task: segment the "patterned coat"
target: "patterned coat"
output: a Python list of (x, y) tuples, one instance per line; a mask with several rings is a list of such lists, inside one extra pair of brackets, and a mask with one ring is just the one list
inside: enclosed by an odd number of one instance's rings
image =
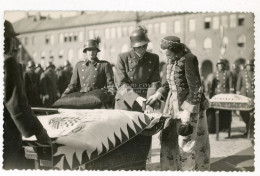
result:
[[(209, 104), (203, 93), (200, 76), (198, 68), (198, 61), (196, 56), (190, 53), (188, 53), (180, 59), (175, 62), (177, 62), (176, 64), (174, 76), (174, 81), (176, 85), (177, 89), (177, 96), (179, 108), (180, 111), (185, 110), (186, 110), (192, 113), (198, 113), (207, 109), (209, 105)], [(164, 99), (166, 99), (169, 91), (169, 83), (165, 82), (162, 87), (158, 90), (162, 95)]]
[(73, 71), (73, 72), (70, 83), (64, 93), (64, 94), (68, 94), (74, 92), (80, 91), (81, 92), (88, 92), (95, 89), (107, 88), (110, 93), (114, 94), (116, 90), (115, 88), (113, 72), (110, 63), (106, 61), (100, 60), (97, 57), (95, 61), (81, 61), (77, 63)]
[(237, 83), (236, 87), (237, 93), (248, 97), (254, 99), (254, 93), (255, 89), (254, 80), (255, 80), (254, 75), (254, 71), (250, 71), (244, 70), (242, 71), (241, 71), (238, 77)]
[(147, 98), (155, 93), (158, 88), (160, 84), (159, 63), (159, 56), (155, 54), (148, 52), (145, 53), (142, 59), (139, 59), (138, 55), (132, 49), (131, 51), (119, 54), (116, 67), (116, 75), (117, 81), (118, 91), (115, 98), (116, 99), (115, 104), (115, 109), (131, 110), (136, 99), (139, 96)]

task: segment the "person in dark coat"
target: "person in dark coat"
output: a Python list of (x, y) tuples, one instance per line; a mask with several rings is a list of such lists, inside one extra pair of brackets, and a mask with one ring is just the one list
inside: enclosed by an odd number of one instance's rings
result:
[(57, 81), (57, 88), (60, 95), (62, 95), (62, 94), (65, 90), (67, 88), (68, 84), (66, 86), (64, 71), (63, 73), (63, 68), (64, 67), (61, 66), (57, 67), (56, 71)]
[(239, 73), (239, 68), (237, 64), (233, 64), (232, 67), (232, 73), (231, 71), (232, 75), (234, 88), (234, 93), (236, 93), (236, 89), (237, 81)]
[(72, 70), (73, 72), (71, 65), (69, 61), (68, 60), (64, 62), (64, 66), (57, 74), (58, 84), (58, 88), (61, 95), (62, 95), (68, 86), (70, 82), (72, 75)]
[[(255, 84), (254, 83), (255, 80), (254, 75), (254, 60), (247, 60), (246, 62), (246, 66), (245, 70), (241, 71), (239, 74), (237, 81), (236, 90), (237, 88), (237, 94), (243, 95), (250, 98), (254, 101)], [(250, 137), (253, 138), (254, 128), (254, 119), (253, 110), (252, 112), (246, 111), (240, 111), (240, 114), (242, 118), (246, 125), (246, 130), (245, 135), (247, 135), (250, 128)], [(251, 124), (250, 122), (251, 120)]]
[(23, 79), (24, 77), (25, 88), (28, 101), (28, 104), (35, 107), (40, 106), (40, 102), (39, 87), (39, 82), (37, 74), (34, 72), (35, 66), (34, 62), (33, 61), (29, 61), (27, 64), (27, 69), (24, 74)]
[[(210, 97), (211, 99), (214, 95), (221, 94), (225, 94), (234, 93), (234, 88), (232, 74), (231, 72), (227, 70), (226, 62), (227, 61), (223, 59), (219, 59), (216, 66), (217, 66), (217, 70), (214, 74), (210, 92)], [(229, 130), (231, 126), (232, 116), (232, 111), (228, 110), (219, 110), (219, 130), (224, 131), (225, 131)], [(212, 123), (213, 125), (215, 124), (213, 123)]]
[(17, 35), (14, 30), (11, 23), (9, 21), (5, 21), (4, 24), (5, 29), (4, 32), (4, 103), (4, 123), (3, 127), (4, 129), (3, 140), (4, 138), (3, 147), (3, 169), (24, 169), (28, 168), (23, 164), (27, 162), (26, 161), (22, 147), (22, 136), (29, 137), (35, 135), (39, 143), (43, 143), (47, 144), (50, 143), (50, 139), (46, 131), (41, 124), (32, 111), (29, 105), (27, 100), (26, 95), (24, 88), (24, 84), (21, 78), (21, 71), (18, 64), (16, 60), (16, 54), (17, 52), (15, 36)]
[[(130, 37), (131, 42), (132, 50), (124, 53), (119, 54), (116, 66), (116, 78), (118, 89), (115, 99), (115, 109), (119, 109), (126, 110), (143, 112), (142, 107), (144, 103), (148, 97), (154, 94), (160, 85), (159, 60), (159, 56), (155, 54), (146, 51), (148, 44), (150, 41), (147, 36), (147, 30), (139, 26), (137, 29), (133, 31)], [(138, 135), (134, 138), (135, 142), (131, 148), (137, 152), (144, 156), (147, 157), (151, 142), (151, 136)], [(145, 170), (146, 166), (146, 161), (144, 161), (139, 166), (138, 170)], [(151, 109), (151, 107), (147, 105), (147, 109)]]
[(84, 50), (83, 51), (86, 55), (86, 59), (83, 61), (79, 61), (74, 68), (70, 83), (65, 91), (62, 96), (75, 92), (88, 92), (97, 89), (107, 89), (107, 91), (114, 95), (116, 91), (114, 80), (113, 72), (110, 63), (104, 60), (99, 60), (96, 53), (100, 52), (99, 46), (100, 40), (99, 38), (95, 38), (97, 39), (92, 39), (88, 40), (84, 46)]
[(47, 107), (51, 107), (53, 104), (58, 98), (60, 96), (57, 87), (57, 79), (55, 71), (55, 66), (51, 63), (53, 62), (49, 62), (46, 68), (45, 72), (42, 73), (40, 79), (41, 92), (40, 93), (42, 97), (42, 100), (43, 106)]
[(140, 27), (133, 31), (130, 37), (131, 43), (133, 49), (127, 52), (119, 54), (116, 66), (116, 75), (117, 81), (118, 91), (115, 98), (115, 109), (131, 110), (136, 111), (142, 111), (143, 102), (145, 102), (147, 98), (154, 94), (160, 85), (159, 60), (159, 55), (151, 53), (146, 51), (148, 44), (150, 41), (147, 36), (147, 32), (145, 28)]

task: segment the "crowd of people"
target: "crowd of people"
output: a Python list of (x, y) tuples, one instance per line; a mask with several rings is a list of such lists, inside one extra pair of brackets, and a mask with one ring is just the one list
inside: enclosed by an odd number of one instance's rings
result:
[(25, 85), (25, 89), (28, 101), (29, 104), (33, 107), (52, 107), (53, 103), (59, 98), (60, 98), (63, 93), (67, 87), (71, 79), (73, 69), (69, 61), (65, 61), (64, 65), (56, 68), (54, 64), (52, 62), (48, 62), (48, 63), (45, 69), (42, 68), (40, 64), (35, 64), (32, 60), (27, 63), (26, 69), (23, 74), (23, 78)]
[[(31, 60), (27, 65), (26, 70), (23, 74), (23, 79), (28, 102), (32, 106), (39, 106), (50, 107), (59, 97), (63, 97), (74, 92), (89, 92), (93, 90), (106, 88), (110, 93), (115, 95), (115, 109), (144, 112), (149, 113), (153, 111), (155, 102), (159, 101), (165, 101), (163, 109), (163, 114), (168, 114), (171, 118), (167, 119), (161, 134), (161, 170), (210, 170), (210, 151), (208, 126), (206, 112), (208, 110), (207, 115), (210, 115), (209, 102), (205, 95), (209, 94), (209, 98), (217, 94), (224, 93), (237, 93), (252, 98), (254, 97), (254, 63), (250, 60), (246, 62), (246, 68), (238, 74), (231, 73), (228, 69), (227, 63), (221, 58), (217, 63), (217, 71), (213, 73), (211, 81), (204, 82), (200, 74), (198, 59), (176, 36), (168, 36), (163, 38), (161, 42), (161, 47), (168, 60), (160, 75), (160, 63), (158, 55), (147, 51), (147, 46), (150, 41), (147, 35), (147, 31), (144, 27), (139, 27), (131, 33), (130, 40), (132, 49), (127, 52), (119, 54), (114, 72), (111, 65), (108, 61), (98, 59), (97, 55), (100, 50), (99, 48), (100, 38), (87, 40), (84, 46), (85, 60), (79, 61), (73, 69), (67, 60), (63, 67), (56, 68), (50, 61), (44, 71), (39, 64), (35, 64)], [(221, 128), (225, 129), (231, 126), (231, 111), (220, 111), (220, 118)], [(137, 145), (144, 143), (151, 144), (151, 136), (141, 136), (140, 134)], [(241, 113), (249, 129), (249, 120), (251, 116), (249, 112)], [(139, 168), (140, 169), (145, 169), (145, 165)]]

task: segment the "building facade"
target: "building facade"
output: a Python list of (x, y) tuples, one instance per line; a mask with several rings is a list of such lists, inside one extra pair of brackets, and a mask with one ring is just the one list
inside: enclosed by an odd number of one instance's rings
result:
[(56, 66), (62, 65), (68, 59), (73, 65), (80, 60), (84, 59), (83, 49), (84, 43), (87, 39), (91, 39), (97, 36), (101, 37), (100, 52), (98, 57), (115, 64), (119, 53), (127, 51), (131, 48), (129, 37), (132, 31), (139, 25), (144, 25), (148, 30), (148, 35), (151, 41), (148, 46), (149, 50), (159, 55), (161, 61), (166, 62), (166, 58), (160, 49), (160, 42), (163, 37), (169, 35), (175, 35), (181, 38), (181, 42), (186, 44), (197, 57), (202, 68), (204, 77), (214, 71), (217, 60), (221, 57), (226, 58), (231, 64), (239, 60), (252, 59), (254, 56), (254, 13), (187, 13), (125, 12), (98, 12), (91, 15), (87, 14), (66, 18), (56, 19), (29, 17), (14, 23), (15, 30), (20, 33), (19, 39), (22, 45), (21, 63), (31, 59), (37, 63), (41, 63), (44, 67), (48, 61), (52, 61)]

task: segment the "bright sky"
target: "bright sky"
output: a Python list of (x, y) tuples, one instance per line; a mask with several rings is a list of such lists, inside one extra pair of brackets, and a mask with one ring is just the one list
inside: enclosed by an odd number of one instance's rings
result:
[[(4, 16), (6, 20), (8, 20), (13, 23), (14, 22), (23, 18), (26, 17), (27, 14), (26, 13), (28, 12), (30, 16), (31, 15), (38, 13), (36, 11), (5, 11)], [(80, 13), (80, 11), (69, 11), (65, 12), (53, 11), (40, 11), (40, 13), (43, 17), (44, 16), (50, 15), (51, 18), (59, 18), (61, 14), (64, 17), (72, 16), (76, 15)]]

